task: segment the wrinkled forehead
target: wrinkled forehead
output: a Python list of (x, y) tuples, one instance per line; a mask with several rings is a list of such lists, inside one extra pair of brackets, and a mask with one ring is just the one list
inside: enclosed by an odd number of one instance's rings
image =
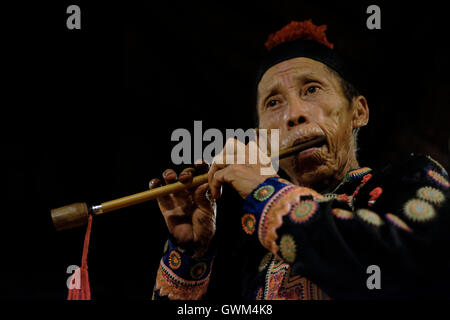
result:
[(262, 77), (258, 85), (258, 96), (266, 91), (270, 91), (275, 86), (279, 87), (282, 86), (289, 86), (303, 78), (328, 78), (332, 76), (325, 64), (309, 58), (299, 57), (284, 61), (273, 66), (266, 71)]

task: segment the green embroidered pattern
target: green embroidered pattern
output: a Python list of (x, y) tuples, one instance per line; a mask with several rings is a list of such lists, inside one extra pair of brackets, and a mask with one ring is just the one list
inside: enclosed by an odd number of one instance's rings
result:
[(261, 201), (261, 202), (266, 200), (274, 193), (275, 189), (272, 185), (266, 185), (259, 188), (255, 191), (253, 195), (256, 200)]
[(280, 244), (280, 248), (281, 254), (284, 260), (287, 262), (291, 263), (295, 261), (296, 255), (296, 246), (295, 241), (292, 235), (286, 234), (285, 234), (281, 237)]
[(357, 215), (362, 219), (368, 223), (377, 226), (381, 226), (383, 223), (382, 219), (374, 212), (370, 210), (366, 209), (360, 209), (357, 211)]
[(431, 219), (435, 217), (435, 211), (433, 207), (425, 201), (417, 199), (411, 199), (404, 204), (403, 210), (406, 216), (411, 220), (417, 222), (423, 222)]
[(432, 187), (427, 186), (420, 188), (417, 192), (417, 197), (423, 200), (426, 200), (430, 202), (435, 204), (439, 204), (443, 202), (445, 200), (445, 196), (444, 195), (441, 191), (437, 189)]
[(318, 208), (318, 204), (315, 201), (309, 200), (298, 202), (292, 210), (289, 216), (291, 220), (292, 221), (296, 223), (303, 223), (309, 220), (316, 212)]

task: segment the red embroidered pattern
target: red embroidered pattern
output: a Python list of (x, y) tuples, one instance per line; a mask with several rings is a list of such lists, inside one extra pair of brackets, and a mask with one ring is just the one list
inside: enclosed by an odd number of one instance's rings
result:
[(348, 196), (348, 195), (344, 193), (337, 196), (336, 198), (338, 201), (342, 201), (346, 203), (350, 208), (353, 208), (353, 196)]
[(360, 189), (372, 178), (372, 174), (369, 173), (365, 175), (361, 181), (360, 185), (358, 186), (352, 196), (354, 198), (358, 194)]
[(195, 281), (186, 280), (181, 278), (175, 274), (164, 264), (162, 259), (157, 273), (157, 275), (155, 286), (155, 291), (159, 289), (159, 296), (168, 296), (169, 299), (174, 300), (197, 300), (201, 298), (205, 293), (208, 287), (209, 282), (210, 278), (210, 274), (205, 278), (201, 280)]
[(378, 187), (374, 189), (369, 193), (370, 198), (368, 202), (368, 205), (371, 206), (374, 204), (376, 200), (380, 197), (383, 192), (382, 188), (380, 187)]

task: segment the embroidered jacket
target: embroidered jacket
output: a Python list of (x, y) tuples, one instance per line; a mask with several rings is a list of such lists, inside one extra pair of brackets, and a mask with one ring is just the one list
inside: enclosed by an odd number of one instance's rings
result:
[[(241, 221), (243, 231), (247, 238), (247, 245), (266, 248), (258, 261), (249, 265), (245, 279), (243, 299), (327, 299), (412, 298), (448, 295), (448, 288), (450, 276), (450, 188), (448, 174), (442, 166), (430, 157), (410, 155), (395, 165), (390, 165), (380, 170), (373, 170), (367, 167), (350, 170), (334, 193), (320, 194), (308, 188), (297, 186), (281, 178), (268, 178), (245, 199)], [(182, 252), (169, 240), (164, 255), (161, 261), (155, 285), (154, 298), (185, 299), (201, 299), (207, 290), (214, 258), (214, 253), (200, 259), (194, 259)]]

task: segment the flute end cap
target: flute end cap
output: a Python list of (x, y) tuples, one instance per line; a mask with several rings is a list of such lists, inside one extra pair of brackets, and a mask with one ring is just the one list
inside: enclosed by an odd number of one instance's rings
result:
[(60, 231), (74, 228), (85, 225), (88, 223), (89, 209), (86, 203), (75, 203), (57, 208), (51, 210), (51, 214), (54, 226), (56, 231)]

